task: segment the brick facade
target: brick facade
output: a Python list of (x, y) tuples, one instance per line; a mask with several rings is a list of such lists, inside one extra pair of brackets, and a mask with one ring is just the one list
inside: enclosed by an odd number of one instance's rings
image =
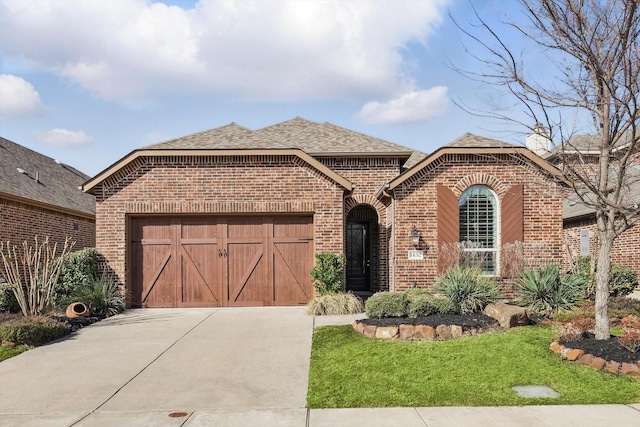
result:
[[(471, 185), (485, 185), (496, 193), (499, 207), (507, 190), (514, 185), (524, 185), (523, 204), (523, 240), (528, 249), (525, 257), (537, 263), (562, 262), (564, 258), (561, 205), (565, 196), (563, 188), (528, 162), (514, 155), (502, 155), (446, 154), (429, 165), (394, 190), (394, 217), (395, 231), (393, 241), (392, 275), (394, 279), (393, 290), (405, 290), (414, 283), (421, 287), (431, 287), (438, 272), (438, 259), (439, 253), (437, 221), (438, 210), (436, 192), (438, 184), (450, 188), (458, 198)], [(407, 260), (408, 251), (414, 249), (409, 235), (414, 225), (421, 233), (421, 249), (426, 253), (423, 260)]]
[(33, 242), (36, 235), (40, 238), (48, 235), (51, 243), (58, 243), (58, 252), (62, 248), (67, 237), (75, 242), (73, 251), (95, 246), (95, 220), (82, 216), (62, 212), (4, 198), (0, 198), (0, 223), (2, 227), (0, 231), (0, 241), (4, 242), (9, 241), (13, 244), (21, 245), (23, 241)]
[(326, 252), (343, 253), (344, 189), (311, 166), (294, 156), (205, 156), (201, 157), (181, 156), (142, 157), (95, 187), (97, 228), (96, 232), (97, 248), (103, 259), (102, 268), (111, 273), (118, 282), (126, 286), (128, 282), (126, 273), (131, 270), (127, 258), (127, 222), (131, 215), (143, 216), (163, 214), (168, 215), (206, 215), (313, 214), (315, 231), (314, 240), (314, 252)]

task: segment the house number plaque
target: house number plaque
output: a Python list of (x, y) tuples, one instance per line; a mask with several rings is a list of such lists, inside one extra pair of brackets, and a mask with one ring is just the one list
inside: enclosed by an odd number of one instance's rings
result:
[(409, 250), (408, 253), (408, 259), (411, 260), (423, 260), (424, 258), (424, 251), (420, 250)]

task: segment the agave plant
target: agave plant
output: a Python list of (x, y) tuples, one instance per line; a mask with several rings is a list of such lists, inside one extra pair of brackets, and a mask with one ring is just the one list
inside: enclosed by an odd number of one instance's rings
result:
[(535, 270), (526, 270), (522, 272), (520, 278), (517, 283), (517, 289), (518, 297), (516, 301), (519, 305), (526, 306), (533, 312), (544, 315), (550, 315), (556, 312), (570, 310), (584, 299), (584, 278), (577, 275), (564, 275), (560, 274), (558, 265), (550, 264)]
[(484, 309), (487, 304), (495, 302), (499, 298), (500, 294), (499, 289), (493, 278), (487, 276), (478, 268), (471, 268), (458, 265), (449, 269), (442, 275), (436, 278), (435, 290), (449, 299), (453, 306), (456, 313), (465, 314), (478, 312)]
[(78, 286), (75, 290), (69, 301), (73, 300), (84, 303), (88, 308), (91, 315), (110, 316), (122, 312), (125, 307), (125, 299), (117, 284), (112, 280), (104, 276), (94, 279), (91, 283), (85, 286)]

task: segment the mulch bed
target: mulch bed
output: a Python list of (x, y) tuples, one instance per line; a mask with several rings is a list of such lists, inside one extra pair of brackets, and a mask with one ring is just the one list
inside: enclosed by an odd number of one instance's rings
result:
[(608, 361), (615, 361), (621, 363), (637, 363), (640, 359), (640, 352), (632, 352), (622, 346), (616, 337), (612, 336), (609, 340), (596, 340), (594, 335), (590, 333), (584, 333), (582, 339), (573, 341), (559, 340), (559, 343), (564, 346), (570, 348), (583, 350), (587, 354), (591, 354), (596, 357), (600, 357)]
[(405, 317), (374, 319), (363, 319), (360, 322), (366, 325), (383, 326), (398, 326), (402, 324), (409, 325), (427, 325), (435, 328), (440, 325), (457, 325), (462, 327), (463, 331), (467, 331), (473, 329), (484, 329), (497, 323), (496, 319), (482, 314), (479, 313), (475, 314), (462, 315), (452, 314), (437, 314), (424, 317), (419, 317), (413, 318)]
[(91, 316), (71, 318), (64, 316), (52, 316), (53, 319), (62, 324), (71, 332), (74, 332), (84, 327), (105, 319), (106, 316)]

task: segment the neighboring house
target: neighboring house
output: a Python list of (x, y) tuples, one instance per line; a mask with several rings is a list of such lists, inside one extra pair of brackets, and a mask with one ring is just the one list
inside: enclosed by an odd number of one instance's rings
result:
[(34, 237), (43, 238), (48, 235), (51, 243), (57, 243), (60, 252), (67, 236), (75, 243), (74, 250), (95, 246), (95, 199), (92, 195), (83, 193), (80, 187), (89, 177), (75, 169), (6, 139), (0, 137), (0, 241), (5, 242), (10, 241), (11, 245), (21, 245), (23, 241), (34, 242)]
[(563, 258), (562, 203), (565, 191), (558, 170), (527, 149), (468, 134), (428, 156), (398, 145), (333, 125), (296, 119), (255, 131), (233, 124), (135, 150), (84, 184), (83, 189), (96, 197), (97, 248), (103, 257), (102, 268), (125, 286), (131, 306), (170, 307), (277, 305), (306, 304), (314, 295), (310, 274), (316, 252), (345, 253), (347, 289), (358, 292), (405, 289), (413, 285), (429, 287), (438, 271), (440, 245), (466, 239), (484, 246), (472, 249), (486, 257), (485, 271), (500, 277), (503, 244), (522, 240), (532, 248), (530, 256)]
[[(570, 194), (563, 203), (563, 215), (565, 235), (569, 257), (573, 259), (580, 256), (597, 256), (598, 244), (597, 226), (594, 209), (584, 205), (575, 194)], [(576, 135), (568, 140), (563, 151), (561, 146), (550, 150), (550, 142), (539, 137), (541, 154), (548, 161), (560, 168), (567, 162), (583, 176), (595, 182), (599, 172), (599, 153), (597, 142), (592, 135)], [(640, 224), (636, 224), (621, 234), (616, 240), (611, 252), (612, 262), (628, 267), (640, 273)], [(629, 157), (627, 173), (629, 185), (625, 190), (629, 193), (629, 202), (640, 205), (640, 152), (635, 152)], [(628, 147), (628, 139), (622, 138), (619, 144), (612, 151), (614, 157), (620, 153), (622, 149)], [(614, 168), (611, 173), (617, 173)], [(589, 193), (585, 197), (589, 199)]]

